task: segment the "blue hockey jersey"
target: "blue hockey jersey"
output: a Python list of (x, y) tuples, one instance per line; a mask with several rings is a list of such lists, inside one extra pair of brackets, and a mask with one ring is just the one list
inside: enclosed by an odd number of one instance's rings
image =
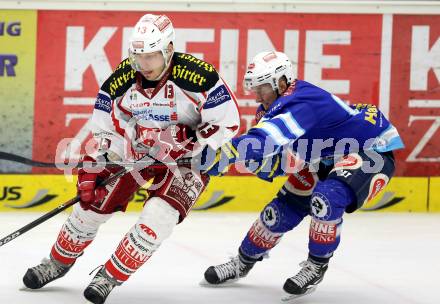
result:
[(378, 152), (384, 152), (399, 149), (404, 147), (397, 130), (374, 105), (361, 104), (350, 106), (336, 96), (324, 90), (305, 81), (296, 80), (285, 96), (281, 96), (273, 103), (260, 120), (257, 125), (250, 129), (248, 133), (232, 140), (232, 146), (239, 152), (239, 156), (232, 158), (231, 163), (240, 160), (260, 160), (280, 152), (282, 148), (288, 146), (295, 151), (300, 158), (308, 162), (313, 160), (331, 158), (336, 154), (345, 154), (349, 152), (373, 149)]

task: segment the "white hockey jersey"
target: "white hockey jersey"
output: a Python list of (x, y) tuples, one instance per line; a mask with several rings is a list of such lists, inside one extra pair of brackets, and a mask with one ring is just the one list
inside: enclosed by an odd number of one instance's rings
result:
[(188, 126), (196, 132), (197, 140), (202, 146), (208, 144), (215, 149), (236, 135), (240, 126), (240, 120), (238, 106), (235, 96), (218, 74), (213, 66), (188, 54), (175, 52), (170, 65), (163, 77), (158, 81), (148, 81), (139, 73), (133, 70), (128, 59), (123, 60), (112, 74), (101, 87), (97, 97), (91, 123), (92, 133), (101, 146), (107, 149), (112, 158), (127, 160), (127, 149), (132, 148), (133, 139), (140, 130), (162, 129), (174, 124), (183, 124)]

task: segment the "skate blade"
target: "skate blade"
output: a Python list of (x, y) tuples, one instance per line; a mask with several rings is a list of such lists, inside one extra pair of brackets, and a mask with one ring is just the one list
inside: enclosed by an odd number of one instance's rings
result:
[(219, 284), (212, 284), (207, 281), (205, 280), (207, 279), (201, 279), (203, 280), (199, 282), (199, 286), (209, 288), (219, 288), (226, 287), (234, 285), (234, 283), (238, 281), (240, 279), (235, 279), (229, 280), (223, 283)]
[(288, 304), (296, 302), (294, 301), (299, 298), (307, 295), (310, 294), (316, 290), (317, 286), (314, 286), (310, 288), (304, 293), (299, 295), (289, 294), (285, 292), (285, 297), (284, 295), (281, 299), (281, 302), (284, 303)]

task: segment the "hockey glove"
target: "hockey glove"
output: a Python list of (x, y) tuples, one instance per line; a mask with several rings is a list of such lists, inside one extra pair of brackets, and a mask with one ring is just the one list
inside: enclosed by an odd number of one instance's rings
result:
[(276, 154), (270, 157), (262, 159), (263, 160), (257, 161), (251, 160), (246, 162), (246, 167), (254, 174), (261, 179), (267, 181), (272, 182), (274, 177), (280, 176), (285, 174), (281, 167), (282, 163), (281, 159), (283, 154), (279, 153), (281, 154)]
[[(90, 170), (82, 168), (77, 171), (78, 173), (77, 192), (81, 199), (80, 203), (83, 209), (88, 210), (93, 203), (101, 202), (105, 197), (109, 193), (105, 187), (96, 187), (97, 182), (105, 179), (109, 177), (111, 173), (108, 169), (104, 168), (101, 172), (85, 172)], [(83, 161), (95, 161), (92, 157), (88, 156), (83, 157)]]
[(239, 156), (237, 151), (230, 141), (228, 142), (216, 150), (213, 149), (208, 145), (205, 147), (200, 156), (201, 160), (199, 169), (204, 173), (211, 176), (217, 176), (224, 175), (228, 171), (230, 164), (234, 163)]

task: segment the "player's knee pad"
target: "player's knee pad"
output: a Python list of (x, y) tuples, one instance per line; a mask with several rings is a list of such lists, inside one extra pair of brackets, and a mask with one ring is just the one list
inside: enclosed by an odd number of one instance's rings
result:
[(298, 225), (307, 214), (298, 203), (286, 200), (287, 197), (277, 197), (270, 202), (263, 210), (260, 214), (260, 221), (268, 231), (275, 233), (284, 233), (291, 230)]
[(57, 240), (52, 248), (51, 253), (53, 258), (64, 264), (72, 264), (83, 252), (86, 247), (92, 242), (96, 235), (100, 225), (108, 220), (112, 216), (109, 214), (99, 214), (89, 210), (85, 210), (78, 204), (73, 207), (73, 211), (62, 227), (57, 238)]
[(160, 197), (151, 197), (146, 203), (143, 209), (140, 217), (135, 226), (133, 227), (136, 234), (143, 241), (145, 241), (145, 245), (153, 250), (159, 246), (162, 242), (164, 240), (170, 236), (179, 219), (179, 212)]
[(179, 218), (179, 212), (162, 199), (158, 197), (153, 197), (148, 200), (143, 209), (141, 216), (137, 222), (124, 237), (109, 261), (105, 265), (106, 269), (113, 277), (122, 282), (127, 280), (131, 274), (132, 274), (148, 260), (160, 245), (164, 239), (168, 238), (171, 234), (173, 229), (178, 222)]
[(97, 213), (91, 210), (85, 210), (78, 204), (74, 205), (72, 213), (69, 218), (71, 225), (77, 229), (81, 227), (89, 233), (89, 234), (94, 231), (95, 235), (100, 225), (106, 222), (110, 218), (112, 217), (112, 214), (103, 214)]
[(334, 179), (328, 179), (318, 183), (311, 197), (311, 213), (312, 217), (320, 220), (329, 221), (335, 220), (341, 218), (344, 212), (346, 207), (356, 200), (355, 195), (348, 185), (341, 181)]
[(326, 258), (331, 256), (338, 246), (340, 241), (340, 233), (342, 222), (342, 217), (346, 207), (350, 205), (355, 199), (353, 191), (344, 183), (338, 180), (330, 179), (323, 182), (319, 182), (312, 196), (311, 203), (311, 213), (312, 217), (309, 234), (309, 250), (311, 255), (318, 257), (322, 257)]
[(91, 240), (96, 236), (99, 226), (107, 221), (111, 216), (111, 214), (99, 214), (90, 210), (84, 210), (78, 203), (73, 207), (73, 211), (66, 221), (63, 227), (63, 232), (65, 236), (73, 241), (80, 242)]
[(137, 222), (133, 227), (128, 234), (129, 240), (133, 240), (133, 245), (141, 251), (152, 254), (160, 245), (163, 241), (171, 235), (173, 229), (177, 223), (179, 218), (179, 212), (161, 198), (157, 197), (152, 197), (147, 201)]
[(240, 249), (244, 255), (255, 259), (259, 258), (272, 248), (277, 245), (284, 233), (291, 230), (300, 223), (307, 213), (302, 210), (295, 204), (291, 204), (288, 202), (279, 198), (275, 198), (266, 206), (260, 214), (259, 218), (255, 221), (242, 243)]

